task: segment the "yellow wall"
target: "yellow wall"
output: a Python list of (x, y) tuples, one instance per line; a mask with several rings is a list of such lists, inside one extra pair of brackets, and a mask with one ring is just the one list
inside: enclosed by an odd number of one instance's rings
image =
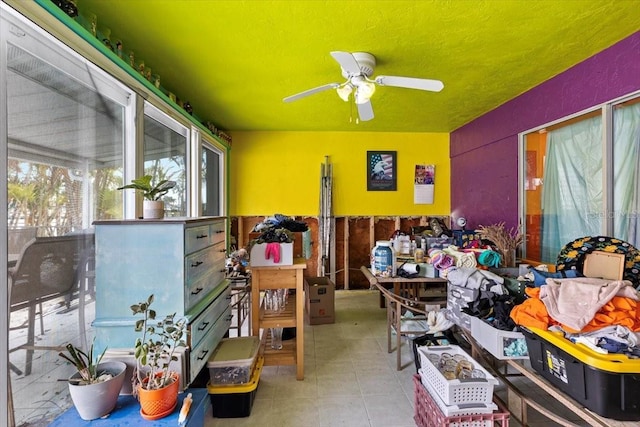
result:
[[(320, 167), (327, 155), (333, 165), (333, 198), (334, 216), (370, 216), (393, 215), (409, 216), (450, 215), (450, 184), (449, 133), (385, 133), (363, 132), (232, 132), (233, 144), (230, 153), (230, 198), (229, 215), (234, 216), (259, 216), (280, 213), (293, 216), (318, 216), (319, 209)], [(366, 185), (367, 169), (367, 150), (397, 151), (397, 166), (398, 172), (397, 191), (367, 191)], [(415, 164), (435, 164), (435, 189), (434, 204), (413, 204), (414, 172)]]

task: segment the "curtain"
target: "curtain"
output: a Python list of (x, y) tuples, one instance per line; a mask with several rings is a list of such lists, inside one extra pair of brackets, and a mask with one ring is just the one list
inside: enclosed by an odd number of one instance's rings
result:
[(615, 108), (613, 116), (614, 129), (613, 134), (613, 170), (614, 176), (613, 215), (614, 237), (627, 241), (637, 248), (640, 243), (640, 198), (638, 192), (638, 186), (640, 170), (640, 102), (630, 105), (623, 105)]
[(555, 264), (558, 252), (566, 244), (582, 236), (599, 234), (602, 222), (602, 179), (603, 167), (602, 130), (601, 117), (597, 116), (568, 125), (556, 130), (549, 131), (547, 139), (546, 158), (543, 179), (542, 200), (541, 261)]

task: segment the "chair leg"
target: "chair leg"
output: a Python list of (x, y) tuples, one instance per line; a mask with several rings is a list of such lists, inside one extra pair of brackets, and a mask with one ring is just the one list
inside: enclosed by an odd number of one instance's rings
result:
[[(39, 312), (40, 322), (41, 335), (44, 335), (44, 331), (43, 312), (43, 308), (42, 303), (39, 303)], [(35, 318), (34, 316), (34, 320), (35, 322)]]
[(79, 291), (78, 304), (79, 324), (80, 344), (83, 349), (88, 349), (87, 342), (85, 323), (85, 297), (86, 299), (84, 284), (83, 279), (80, 283)]
[[(29, 316), (28, 325), (27, 341), (26, 346), (27, 346), (26, 353), (26, 361), (24, 373), (25, 376), (30, 375), (32, 368), (33, 354), (34, 352), (33, 348), (35, 340), (35, 324), (36, 309), (34, 305), (30, 305), (28, 309), (28, 318)], [(41, 320), (42, 318), (42, 311), (41, 314)]]
[(397, 360), (397, 369), (399, 372), (402, 368), (401, 363), (401, 350), (402, 340), (401, 327), (401, 323), (399, 319), (396, 325), (396, 336), (397, 340), (396, 344)]
[(392, 336), (393, 315), (390, 303), (387, 303), (387, 335), (388, 349), (388, 353), (392, 353), (392, 339), (391, 334)]

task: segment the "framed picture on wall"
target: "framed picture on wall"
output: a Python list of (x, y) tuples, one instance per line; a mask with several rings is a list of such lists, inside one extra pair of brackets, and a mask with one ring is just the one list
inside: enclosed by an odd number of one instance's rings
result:
[(367, 151), (367, 191), (396, 191), (397, 187), (397, 151)]

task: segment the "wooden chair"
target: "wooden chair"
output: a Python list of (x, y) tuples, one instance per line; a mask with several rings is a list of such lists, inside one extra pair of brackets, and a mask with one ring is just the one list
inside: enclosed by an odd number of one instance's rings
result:
[[(35, 346), (35, 328), (36, 314), (40, 314), (40, 323), (41, 333), (44, 333), (42, 303), (61, 297), (72, 297), (75, 292), (79, 292), (79, 325), (81, 339), (86, 340), (86, 335), (84, 321), (84, 293), (79, 284), (81, 280), (85, 275), (87, 263), (90, 258), (88, 253), (93, 247), (93, 235), (75, 235), (71, 236), (38, 238), (33, 240), (24, 247), (15, 267), (8, 269), (9, 283), (10, 311), (14, 312), (19, 310), (28, 309), (27, 324), (16, 328), (27, 328), (27, 343), (9, 350), (11, 352), (23, 349), (27, 351), (24, 375), (29, 375), (31, 372), (34, 350), (56, 350), (62, 347)], [(19, 374), (23, 373), (12, 364), (10, 368)]]
[[(390, 353), (394, 351), (392, 334), (395, 332), (395, 348), (397, 355), (397, 370), (402, 370), (401, 352), (402, 336), (414, 337), (425, 334), (429, 331), (429, 326), (426, 324), (429, 311), (438, 311), (441, 307), (441, 301), (423, 301), (413, 295), (409, 298), (394, 293), (377, 283), (375, 285), (384, 297), (386, 303), (387, 317), (387, 328), (388, 352)], [(421, 324), (424, 324), (424, 328), (420, 328)]]

